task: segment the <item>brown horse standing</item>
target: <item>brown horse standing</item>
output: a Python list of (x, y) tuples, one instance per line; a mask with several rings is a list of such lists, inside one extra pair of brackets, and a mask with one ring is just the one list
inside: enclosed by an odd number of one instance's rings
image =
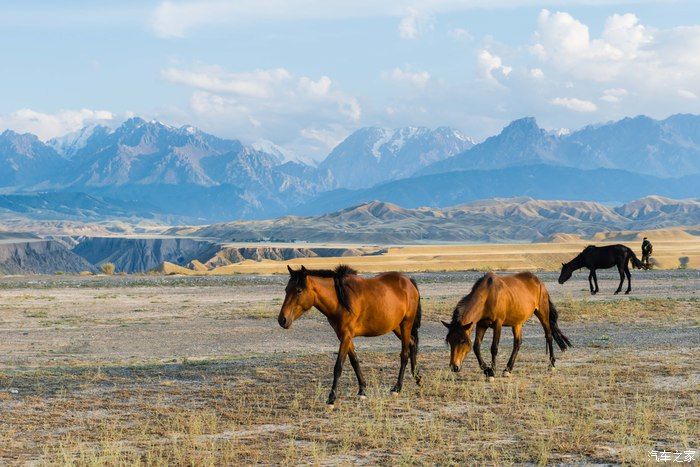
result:
[(354, 349), (353, 338), (357, 336), (380, 336), (393, 331), (402, 344), (398, 381), (391, 391), (397, 393), (401, 391), (405, 368), (410, 356), (412, 374), (419, 385), (420, 379), (416, 365), (418, 350), (418, 330), (421, 318), (420, 295), (415, 281), (402, 274), (395, 272), (384, 273), (369, 279), (362, 278), (348, 266), (340, 265), (334, 270), (308, 270), (302, 266), (300, 270), (293, 270), (288, 266), (290, 278), (285, 290), (286, 294), (278, 319), (280, 326), (286, 329), (307, 310), (314, 307), (324, 314), (341, 342), (335, 365), (333, 382), (327, 404), (333, 405), (336, 398), (337, 384), (347, 355), (357, 376), (360, 397), (364, 399), (366, 384)]
[[(450, 366), (456, 373), (472, 346), (471, 332), (476, 324), (476, 336), (474, 342), (474, 351), (481, 369), (490, 380), (494, 377), (500, 335), (502, 326), (512, 327), (514, 339), (513, 351), (502, 376), (510, 376), (522, 341), (522, 324), (535, 314), (544, 328), (550, 362), (550, 369), (554, 369), (555, 361), (552, 340), (556, 341), (562, 351), (571, 346), (567, 337), (562, 333), (557, 324), (558, 314), (543, 283), (533, 273), (525, 272), (512, 275), (498, 276), (490, 272), (477, 281), (469, 294), (460, 300), (454, 310), (451, 323), (442, 322), (449, 330), (446, 339), (451, 348)], [(486, 331), (489, 327), (493, 328), (493, 340), (491, 348), (492, 361), (490, 367), (483, 361), (480, 351), (480, 345)]]

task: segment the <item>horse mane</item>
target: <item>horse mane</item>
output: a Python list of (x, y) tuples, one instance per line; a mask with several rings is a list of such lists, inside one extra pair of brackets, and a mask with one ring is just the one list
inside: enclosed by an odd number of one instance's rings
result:
[(460, 316), (468, 302), (470, 301), (476, 291), (481, 285), (488, 276), (488, 273), (480, 278), (474, 283), (470, 292), (459, 300), (453, 311), (452, 321), (451, 324), (453, 325), (459, 321)]
[(356, 270), (347, 265), (342, 264), (333, 269), (317, 269), (313, 270), (309, 269), (304, 269), (294, 272), (300, 273), (297, 280), (300, 287), (305, 288), (306, 284), (305, 277), (309, 276), (327, 278), (334, 278), (334, 286), (338, 300), (342, 307), (349, 311), (351, 311), (347, 289), (345, 282), (345, 278), (350, 275), (356, 275), (358, 274)]

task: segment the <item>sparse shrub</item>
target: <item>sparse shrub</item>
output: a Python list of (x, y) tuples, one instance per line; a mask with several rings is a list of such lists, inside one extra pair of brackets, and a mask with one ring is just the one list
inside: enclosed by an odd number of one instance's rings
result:
[(113, 263), (104, 263), (100, 265), (100, 269), (102, 273), (108, 275), (112, 275), (115, 273), (116, 267)]
[(87, 271), (82, 271), (78, 274), (81, 276), (90, 276), (94, 274), (90, 271), (85, 270)]
[(691, 259), (687, 256), (682, 256), (684, 257), (679, 257), (679, 269), (687, 269), (689, 263), (689, 259)]
[(65, 274), (65, 272), (61, 270), (57, 270), (53, 273), (56, 275), (61, 275)]

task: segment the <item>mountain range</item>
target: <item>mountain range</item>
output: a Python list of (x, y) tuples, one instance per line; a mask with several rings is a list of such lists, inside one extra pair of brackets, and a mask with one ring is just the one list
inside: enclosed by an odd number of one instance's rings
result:
[(642, 116), (590, 126), (574, 132), (549, 133), (538, 126), (533, 117), (513, 121), (499, 133), (477, 144), (456, 129), (411, 127), (395, 129), (362, 128), (351, 134), (317, 164), (265, 140), (248, 145), (234, 139), (219, 138), (191, 126), (175, 127), (134, 117), (114, 129), (93, 124), (73, 133), (44, 142), (32, 134), (19, 134), (7, 129), (0, 136), (0, 219), (15, 216), (79, 220), (142, 218), (194, 224), (240, 219), (262, 219), (291, 214), (317, 215), (377, 199), (410, 208), (422, 206), (443, 207), (494, 197), (529, 196), (533, 198), (622, 202), (653, 194), (676, 198), (700, 197), (700, 115), (675, 115), (661, 121)]
[(228, 222), (191, 229), (173, 228), (167, 234), (212, 238), (225, 242), (273, 241), (284, 242), (349, 242), (391, 244), (437, 241), (501, 242), (506, 241), (544, 241), (553, 235), (570, 233), (587, 237), (603, 231), (618, 230), (646, 230), (685, 225), (700, 225), (700, 200), (674, 200), (657, 196), (650, 196), (614, 207), (591, 201), (561, 201), (539, 200), (526, 197), (481, 201), (444, 209), (426, 208), (409, 209), (390, 203), (374, 201), (318, 216), (301, 217), (289, 216), (273, 220)]

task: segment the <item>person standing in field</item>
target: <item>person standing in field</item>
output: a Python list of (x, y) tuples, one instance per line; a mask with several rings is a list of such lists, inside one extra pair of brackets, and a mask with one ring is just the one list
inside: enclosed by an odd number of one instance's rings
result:
[(642, 248), (642, 262), (646, 268), (650, 268), (650, 257), (653, 251), (653, 247), (651, 243), (646, 236), (645, 238), (644, 236), (641, 248)]

